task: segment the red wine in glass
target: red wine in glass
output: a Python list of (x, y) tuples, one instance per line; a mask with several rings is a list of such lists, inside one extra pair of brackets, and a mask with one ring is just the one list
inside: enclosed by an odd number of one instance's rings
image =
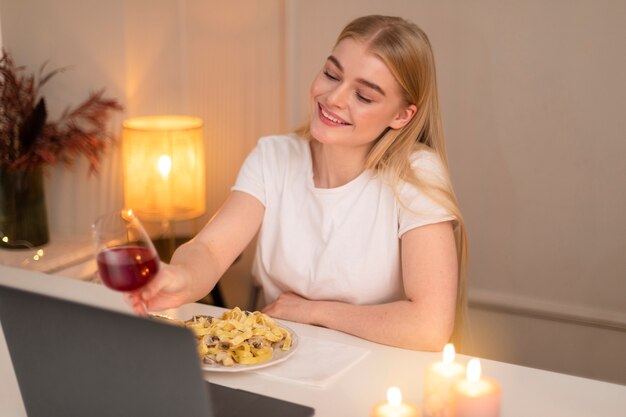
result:
[(120, 291), (132, 291), (141, 287), (151, 280), (155, 276), (159, 269), (159, 260), (147, 247), (127, 246), (125, 247), (118, 247), (102, 250), (97, 256), (97, 262), (101, 280), (107, 287)]
[(129, 210), (121, 210), (99, 217), (92, 226), (94, 242), (96, 250), (96, 259), (101, 280), (106, 286), (114, 290), (127, 292), (135, 290), (150, 282), (158, 272), (160, 263), (158, 255), (151, 240), (137, 217)]

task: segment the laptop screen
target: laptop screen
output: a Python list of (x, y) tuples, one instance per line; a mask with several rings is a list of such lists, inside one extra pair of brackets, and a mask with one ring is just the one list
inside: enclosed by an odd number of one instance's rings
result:
[(0, 320), (27, 413), (30, 417), (51, 416), (152, 416), (220, 417), (261, 410), (274, 416), (311, 416), (315, 412), (312, 408), (248, 392), (210, 384), (214, 388), (209, 390), (203, 378), (197, 354), (195, 338), (189, 330), (155, 321), (0, 285)]
[(20, 290), (0, 286), (0, 318), (27, 414), (31, 417), (58, 415), (69, 416), (165, 416), (182, 415), (211, 417), (210, 403), (195, 354), (195, 341), (190, 331), (145, 319)]

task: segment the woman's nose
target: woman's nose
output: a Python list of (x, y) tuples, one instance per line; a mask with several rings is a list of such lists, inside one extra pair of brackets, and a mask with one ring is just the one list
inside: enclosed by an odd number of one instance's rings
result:
[(348, 86), (342, 84), (338, 84), (329, 92), (327, 100), (327, 104), (334, 107), (341, 108), (345, 107), (347, 101), (347, 97), (349, 93), (348, 90)]

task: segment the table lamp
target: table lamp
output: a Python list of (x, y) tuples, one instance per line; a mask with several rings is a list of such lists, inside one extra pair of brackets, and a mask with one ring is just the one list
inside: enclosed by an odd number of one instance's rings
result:
[(150, 222), (159, 222), (164, 226), (169, 239), (153, 239), (162, 259), (167, 262), (180, 240), (172, 233), (171, 222), (193, 219), (203, 214), (205, 210), (205, 169), (203, 135), (203, 123), (200, 118), (174, 115), (159, 115), (127, 119), (123, 123), (123, 138), (122, 142), (124, 173), (124, 188), (125, 206), (133, 210), (140, 219)]

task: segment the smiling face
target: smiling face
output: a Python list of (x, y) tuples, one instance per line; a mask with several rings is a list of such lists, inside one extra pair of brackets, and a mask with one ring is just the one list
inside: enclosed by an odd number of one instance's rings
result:
[(351, 38), (346, 38), (339, 42), (312, 83), (311, 88), (311, 99), (312, 113), (310, 127), (311, 135), (320, 143), (354, 147), (371, 147), (375, 139), (388, 127), (399, 129), (408, 123), (416, 110), (416, 106), (406, 104), (403, 99), (399, 85), (387, 67), (378, 57), (367, 51), (366, 44)]

